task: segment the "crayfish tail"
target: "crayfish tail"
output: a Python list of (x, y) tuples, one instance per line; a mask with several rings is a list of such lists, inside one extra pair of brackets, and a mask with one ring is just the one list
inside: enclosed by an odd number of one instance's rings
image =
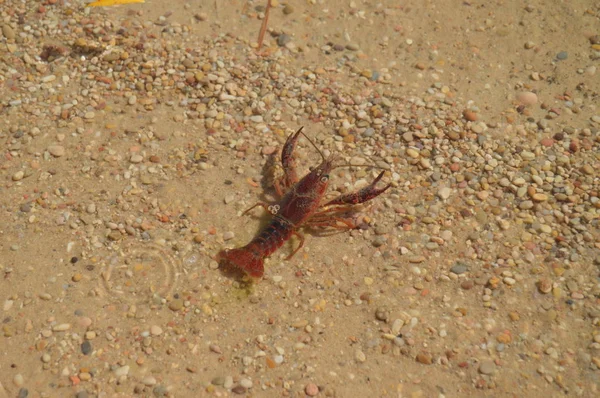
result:
[(244, 248), (237, 248), (239, 249), (222, 250), (217, 256), (217, 261), (219, 262), (223, 261), (241, 270), (253, 278), (262, 278), (264, 271), (263, 258), (255, 255), (254, 253)]

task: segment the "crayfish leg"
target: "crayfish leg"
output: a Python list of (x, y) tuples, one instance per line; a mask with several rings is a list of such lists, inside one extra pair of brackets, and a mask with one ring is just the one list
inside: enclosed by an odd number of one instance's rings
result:
[(257, 203), (243, 212), (242, 215), (245, 215), (255, 208), (258, 207), (262, 207), (266, 210), (270, 212), (268, 204), (261, 202), (259, 202)]
[(243, 212), (242, 215), (245, 215), (252, 210), (257, 207), (261, 207), (274, 216), (275, 215), (279, 212), (280, 206), (277, 204), (270, 205), (263, 202), (259, 202), (254, 205)]
[(294, 235), (300, 239), (300, 242), (298, 246), (286, 259), (287, 260), (291, 259), (303, 246), (304, 244), (304, 236), (299, 233), (295, 231), (293, 231), (293, 235)]
[(296, 169), (296, 165), (295, 158), (293, 154), (296, 144), (302, 131), (303, 127), (300, 127), (296, 132), (288, 137), (282, 149), (281, 158), (284, 174), (275, 184), (275, 188), (279, 195), (282, 195), (299, 181)]
[(363, 203), (374, 198), (379, 195), (386, 191), (391, 185), (391, 184), (379, 189), (375, 187), (384, 175), (385, 171), (382, 171), (376, 178), (372, 183), (356, 192), (351, 193), (342, 195), (326, 203), (324, 206), (339, 205), (351, 205)]
[(357, 226), (352, 220), (345, 218), (328, 215), (324, 212), (315, 214), (306, 224), (306, 226), (313, 227), (330, 228), (334, 228), (342, 230), (349, 229), (356, 229)]

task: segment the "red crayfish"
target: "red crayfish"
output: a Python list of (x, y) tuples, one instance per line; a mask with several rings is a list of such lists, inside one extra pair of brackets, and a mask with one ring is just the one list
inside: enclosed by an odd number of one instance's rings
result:
[(223, 250), (217, 254), (217, 261), (227, 263), (255, 278), (261, 278), (264, 273), (263, 260), (280, 247), (293, 235), (297, 236), (300, 240), (298, 247), (288, 256), (288, 260), (303, 246), (304, 237), (296, 231), (301, 227), (326, 227), (351, 229), (356, 228), (355, 223), (338, 215), (348, 212), (350, 205), (363, 203), (379, 195), (388, 189), (390, 185), (379, 189), (375, 187), (384, 175), (383, 170), (372, 183), (356, 192), (344, 194), (328, 202), (321, 204), (329, 183), (329, 173), (338, 166), (333, 166), (334, 156), (326, 158), (319, 152), (323, 159), (320, 165), (313, 169), (302, 179), (298, 180), (293, 152), (303, 128), (300, 128), (296, 133), (289, 136), (282, 150), (281, 158), (284, 174), (279, 180), (275, 181), (275, 189), (282, 198), (277, 204), (271, 205), (259, 203), (246, 210), (244, 214), (258, 206), (263, 207), (273, 215), (272, 219), (252, 241), (242, 248)]

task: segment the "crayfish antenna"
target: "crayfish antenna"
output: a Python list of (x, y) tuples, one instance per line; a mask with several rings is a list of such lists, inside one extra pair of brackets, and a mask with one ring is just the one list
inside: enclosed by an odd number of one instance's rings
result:
[(302, 126), (298, 131), (299, 132), (306, 138), (317, 151), (320, 155), (324, 163), (327, 160), (322, 152), (316, 145), (308, 136), (308, 135), (304, 133), (303, 128)]

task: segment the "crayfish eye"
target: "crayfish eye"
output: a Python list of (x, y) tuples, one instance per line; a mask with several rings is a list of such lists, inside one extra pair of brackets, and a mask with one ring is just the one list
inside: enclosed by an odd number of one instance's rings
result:
[(326, 174), (322, 176), (320, 180), (323, 183), (327, 182), (329, 178), (330, 177)]

